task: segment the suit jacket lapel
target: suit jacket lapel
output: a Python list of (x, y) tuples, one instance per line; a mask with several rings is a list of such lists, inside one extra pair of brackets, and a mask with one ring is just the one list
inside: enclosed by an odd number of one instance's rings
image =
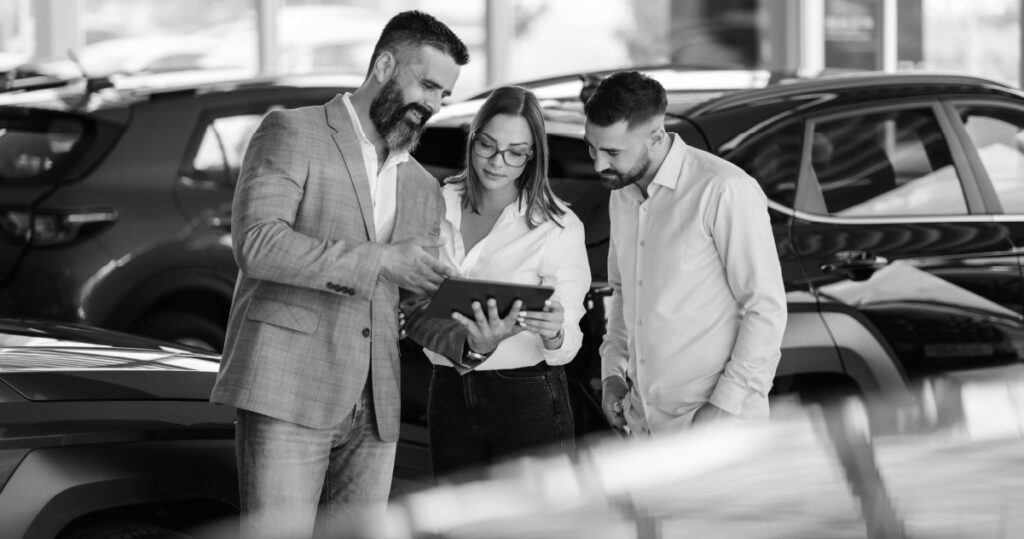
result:
[(367, 176), (360, 143), (352, 120), (349, 116), (340, 94), (325, 105), (328, 125), (333, 129), (332, 136), (343, 157), (344, 162), (348, 172), (348, 177), (352, 183), (364, 222), (369, 241), (376, 241), (372, 201), (369, 189), (369, 180)]

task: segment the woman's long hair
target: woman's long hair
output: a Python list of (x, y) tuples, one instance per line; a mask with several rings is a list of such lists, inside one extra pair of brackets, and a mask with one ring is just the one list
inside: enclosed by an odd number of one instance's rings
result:
[(501, 114), (523, 117), (527, 122), (534, 141), (531, 159), (523, 166), (524, 170), (515, 183), (519, 193), (517, 203), (526, 204), (527, 224), (531, 229), (548, 220), (554, 221), (558, 226), (562, 226), (558, 218), (566, 213), (551, 189), (548, 174), (548, 146), (542, 111), (539, 102), (534, 94), (525, 88), (514, 86), (496, 88), (485, 101), (474, 118), (466, 145), (466, 168), (459, 174), (449, 179), (448, 183), (462, 184), (464, 188), (463, 206), (478, 214), (481, 194), (480, 180), (472, 164), (473, 156), (472, 148), (477, 134), (494, 117)]

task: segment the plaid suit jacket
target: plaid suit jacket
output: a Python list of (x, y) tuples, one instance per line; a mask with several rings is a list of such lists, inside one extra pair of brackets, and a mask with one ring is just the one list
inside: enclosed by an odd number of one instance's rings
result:
[[(211, 400), (318, 429), (338, 424), (350, 414), (370, 374), (379, 435), (387, 442), (398, 439), (400, 408), (397, 287), (379, 277), (383, 244), (376, 241), (369, 187), (359, 141), (340, 95), (325, 105), (269, 112), (254, 134), (247, 149), (233, 201), (231, 238), (240, 272), (234, 292), (223, 357)], [(437, 180), (412, 158), (398, 168), (397, 213), (392, 241), (427, 235), (437, 240), (444, 207)]]

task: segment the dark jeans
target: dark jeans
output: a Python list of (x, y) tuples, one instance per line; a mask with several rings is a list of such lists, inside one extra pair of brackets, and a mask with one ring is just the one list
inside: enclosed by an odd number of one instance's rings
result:
[(565, 453), (575, 450), (574, 428), (565, 373), (562, 368), (539, 365), (517, 369), (476, 371), (460, 376), (452, 367), (434, 366), (429, 392), (428, 417), (430, 451), (434, 474), (439, 477), (457, 470), (487, 464), (526, 453), (530, 450), (546, 446), (555, 446)]

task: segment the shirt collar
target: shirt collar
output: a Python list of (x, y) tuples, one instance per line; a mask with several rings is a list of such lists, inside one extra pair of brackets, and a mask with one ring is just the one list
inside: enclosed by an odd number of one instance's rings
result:
[[(366, 135), (363, 129), (357, 113), (352, 105), (350, 97), (352, 93), (346, 93), (342, 95), (342, 100), (351, 119), (358, 139), (362, 145), (372, 147), (376, 153), (376, 148)], [(390, 153), (388, 160), (397, 164), (406, 162), (410, 156), (407, 150), (400, 152), (394, 152)]]
[(685, 158), (687, 146), (683, 140), (675, 133), (669, 133), (671, 140), (671, 144), (669, 151), (654, 178), (651, 184), (662, 186), (671, 189), (676, 189), (681, 173)]

